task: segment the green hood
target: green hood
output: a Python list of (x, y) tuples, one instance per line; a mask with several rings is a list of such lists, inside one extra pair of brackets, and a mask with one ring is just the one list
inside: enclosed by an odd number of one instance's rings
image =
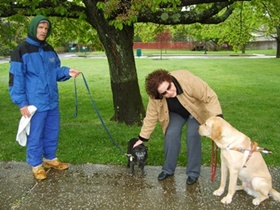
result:
[(49, 26), (48, 32), (46, 38), (51, 34), (52, 27), (51, 23), (48, 18), (42, 15), (38, 15), (34, 17), (30, 22), (28, 29), (28, 37), (32, 38), (33, 40), (37, 40), (38, 42), (37, 35), (37, 27), (40, 21), (45, 20), (46, 20), (50, 23)]

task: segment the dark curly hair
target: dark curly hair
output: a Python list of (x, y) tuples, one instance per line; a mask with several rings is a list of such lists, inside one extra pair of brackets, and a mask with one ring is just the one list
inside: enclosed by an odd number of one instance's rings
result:
[(147, 94), (152, 98), (157, 99), (161, 99), (162, 97), (158, 92), (157, 88), (158, 90), (159, 85), (165, 81), (169, 82), (170, 84), (172, 81), (172, 77), (170, 73), (166, 70), (162, 69), (158, 69), (147, 75), (145, 82), (145, 86)]

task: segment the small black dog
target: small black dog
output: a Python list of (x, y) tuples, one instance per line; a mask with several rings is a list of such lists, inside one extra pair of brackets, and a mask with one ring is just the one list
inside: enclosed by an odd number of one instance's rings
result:
[(129, 154), (132, 156), (128, 156), (128, 162), (127, 167), (131, 168), (130, 169), (130, 175), (133, 176), (134, 174), (134, 165), (137, 164), (141, 170), (143, 176), (146, 175), (144, 169), (148, 155), (148, 148), (143, 144), (141, 144), (133, 148), (133, 146), (138, 140), (137, 138), (133, 138), (129, 140), (128, 145), (127, 154)]

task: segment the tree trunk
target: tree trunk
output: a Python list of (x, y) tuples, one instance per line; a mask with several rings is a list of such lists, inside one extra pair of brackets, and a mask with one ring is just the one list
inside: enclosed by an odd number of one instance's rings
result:
[(244, 54), (245, 54), (246, 49), (246, 45), (244, 43), (241, 48), (243, 48), (241, 50), (243, 55)]
[(145, 114), (145, 111), (140, 93), (133, 50), (133, 43), (134, 31), (133, 26), (124, 26), (122, 30), (119, 30), (114, 27), (109, 25), (107, 20), (106, 21), (102, 12), (96, 8), (96, 4), (88, 1), (87, 9), (88, 15), (88, 20), (97, 31), (100, 39), (105, 49), (109, 65), (111, 86), (113, 97), (114, 114), (111, 120), (114, 120), (118, 122), (123, 122), (129, 125), (136, 124), (140, 125)]
[(277, 35), (276, 40), (277, 44), (276, 42), (277, 45), (276, 56), (276, 58), (280, 58), (280, 26), (278, 27), (276, 27)]
[(142, 119), (145, 114), (139, 87), (134, 56), (133, 51), (133, 36), (134, 32), (133, 27), (125, 26), (122, 31), (118, 30), (114, 28), (110, 27), (108, 31), (110, 34), (103, 42), (108, 60), (110, 69), (111, 81), (111, 86), (113, 95), (114, 113), (113, 120), (121, 122), (125, 122), (126, 124), (130, 125), (135, 123), (140, 124)]

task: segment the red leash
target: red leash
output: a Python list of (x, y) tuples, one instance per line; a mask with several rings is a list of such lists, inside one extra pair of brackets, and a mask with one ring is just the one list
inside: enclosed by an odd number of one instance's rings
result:
[(211, 166), (211, 181), (214, 182), (216, 171), (217, 164), (218, 154), (218, 148), (216, 144), (215, 145), (214, 141), (212, 141), (212, 151)]

